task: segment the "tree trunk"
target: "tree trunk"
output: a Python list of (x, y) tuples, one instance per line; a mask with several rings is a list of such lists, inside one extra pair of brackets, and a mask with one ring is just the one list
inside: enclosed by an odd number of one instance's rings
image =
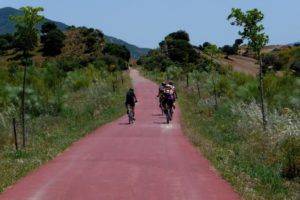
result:
[[(22, 100), (21, 107), (22, 105), (21, 115), (22, 125), (23, 147), (27, 146), (26, 145), (26, 132), (25, 115), (25, 103), (26, 87), (26, 82), (27, 68), (27, 64), (26, 62), (24, 66), (23, 83), (22, 96)], [(27, 59), (26, 57), (26, 61), (27, 63)]]
[(15, 148), (18, 152), (18, 141), (17, 136), (16, 125), (16, 121), (14, 117), (12, 122), (13, 128), (13, 136), (14, 138)]
[(264, 91), (263, 74), (263, 68), (261, 58), (260, 52), (258, 55), (259, 63), (259, 84), (260, 98), (260, 102), (262, 117), (263, 129), (265, 132), (267, 124), (267, 120), (265, 108), (264, 99)]

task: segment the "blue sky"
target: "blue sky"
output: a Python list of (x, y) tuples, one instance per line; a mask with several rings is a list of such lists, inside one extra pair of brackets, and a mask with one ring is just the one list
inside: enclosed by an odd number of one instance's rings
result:
[(0, 7), (4, 7), (8, 6), (18, 8), (26, 5), (37, 6), (41, 6), (45, 8), (44, 15), (48, 18), (60, 21), (70, 25), (94, 27), (102, 30), (105, 34), (114, 36), (142, 47), (157, 47), (162, 38), (169, 33), (181, 29), (186, 30), (190, 35), (192, 43), (197, 45), (206, 41), (212, 42), (219, 45), (230, 44), (238, 37), (237, 33), (238, 29), (231, 26), (226, 19), (232, 7), (238, 7), (244, 9), (257, 8), (263, 11), (265, 15), (265, 19), (264, 23), (267, 34), (269, 34), (271, 44), (284, 44), (292, 42), (300, 41), (300, 0), (104, 0), (18, 0), (0, 0)]

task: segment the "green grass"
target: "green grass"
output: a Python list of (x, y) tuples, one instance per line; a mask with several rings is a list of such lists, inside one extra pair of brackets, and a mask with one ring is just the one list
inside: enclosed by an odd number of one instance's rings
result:
[(46, 162), (52, 159), (71, 145), (73, 142), (78, 140), (99, 126), (119, 117), (125, 113), (123, 102), (124, 94), (130, 84), (129, 76), (126, 75), (124, 84), (119, 83), (115, 92), (113, 92), (109, 82), (103, 82), (99, 85), (96, 84), (71, 94), (65, 103), (66, 104), (62, 112), (57, 116), (41, 116), (29, 121), (29, 125), (30, 133), (28, 146), (24, 150), (15, 151), (12, 144), (4, 146), (0, 154), (0, 192), (4, 192), (5, 188), (16, 182), (19, 179)]
[(264, 137), (259, 134), (254, 133), (246, 137), (235, 132), (233, 126), (235, 122), (238, 123), (236, 119), (231, 118), (226, 111), (226, 107), (221, 106), (218, 112), (210, 117), (204, 112), (198, 111), (196, 104), (197, 99), (194, 95), (190, 95), (186, 93), (180, 93), (179, 103), (182, 110), (182, 119), (185, 126), (185, 133), (194, 145), (196, 145), (221, 173), (224, 178), (231, 183), (234, 188), (246, 199), (288, 199), (292, 198), (292, 191), (288, 190), (293, 188), (287, 186), (288, 182), (283, 179), (280, 174), (280, 166), (277, 164), (267, 164), (264, 160), (263, 156), (265, 156), (263, 148)]

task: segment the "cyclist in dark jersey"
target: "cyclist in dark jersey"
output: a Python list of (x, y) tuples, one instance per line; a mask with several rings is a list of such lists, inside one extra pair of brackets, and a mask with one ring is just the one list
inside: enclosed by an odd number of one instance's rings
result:
[(130, 88), (127, 93), (126, 96), (125, 105), (128, 112), (129, 105), (131, 107), (133, 112), (133, 116), (135, 116), (135, 105), (137, 101), (136, 94), (135, 96), (134, 89)]
[(166, 85), (163, 81), (159, 87), (159, 88), (158, 92), (157, 97), (159, 97), (159, 106), (163, 111), (163, 107), (162, 102), (164, 98), (164, 90)]

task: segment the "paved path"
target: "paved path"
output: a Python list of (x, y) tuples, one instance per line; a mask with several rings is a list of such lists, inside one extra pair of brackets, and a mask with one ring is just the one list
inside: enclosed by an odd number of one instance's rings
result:
[(91, 199), (100, 200), (209, 200), (233, 200), (239, 198), (227, 182), (219, 177), (209, 163), (187, 140), (183, 135), (179, 121), (179, 110), (176, 110), (173, 122), (169, 125), (165, 124), (165, 118), (159, 115), (159, 111), (156, 98), (157, 86), (152, 82), (141, 77), (136, 70), (132, 70), (131, 73), (139, 101), (136, 112), (137, 122), (133, 125), (127, 125), (127, 116), (99, 128), (89, 135), (72, 145), (68, 150), (19, 181), (0, 196), (0, 200), (21, 200), (25, 199), (32, 200), (59, 200), (63, 199), (70, 200), (87, 200)]

